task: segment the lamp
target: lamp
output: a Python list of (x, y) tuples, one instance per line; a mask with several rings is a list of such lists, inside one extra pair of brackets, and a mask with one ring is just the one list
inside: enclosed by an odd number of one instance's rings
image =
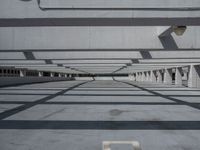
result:
[(173, 32), (178, 36), (182, 36), (186, 30), (188, 28), (185, 26), (172, 26)]

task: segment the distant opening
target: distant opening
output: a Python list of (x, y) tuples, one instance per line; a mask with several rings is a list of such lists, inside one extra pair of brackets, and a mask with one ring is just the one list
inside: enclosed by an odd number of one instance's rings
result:
[(43, 72), (43, 76), (50, 77), (50, 72)]

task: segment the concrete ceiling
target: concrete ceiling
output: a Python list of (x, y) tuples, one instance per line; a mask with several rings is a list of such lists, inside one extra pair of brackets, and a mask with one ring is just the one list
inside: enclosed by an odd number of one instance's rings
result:
[[(93, 0), (39, 0), (0, 0), (0, 66), (13, 66), (17, 68), (26, 68), (30, 69), (71, 73), (129, 73), (181, 66), (186, 66), (192, 63), (200, 64), (200, 8), (200, 0), (139, 0), (130, 0), (126, 1), (116, 0), (103, 1)], [(172, 33), (162, 38), (158, 36), (173, 25), (186, 25), (187, 28), (183, 36), (178, 36)]]

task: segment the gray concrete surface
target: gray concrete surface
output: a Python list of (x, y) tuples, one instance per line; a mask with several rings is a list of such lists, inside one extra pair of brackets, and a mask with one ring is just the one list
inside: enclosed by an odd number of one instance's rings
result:
[(63, 81), (74, 80), (73, 78), (59, 77), (38, 77), (40, 78), (36, 77), (1, 77), (0, 80), (0, 87), (4, 86), (8, 86), (17, 85), (24, 84), (39, 83), (47, 82), (58, 81)]
[[(139, 83), (130, 81), (127, 83), (115, 81), (87, 81), (87, 83), (77, 86), (75, 86), (86, 81), (65, 81), (58, 82), (38, 84), (1, 88), (0, 93), (0, 150), (56, 150), (102, 150), (102, 141), (111, 140), (136, 140), (140, 142), (143, 150), (198, 150), (200, 146), (200, 97), (200, 90), (187, 88), (179, 86), (175, 86), (155, 83), (154, 85), (147, 82)], [(122, 148), (119, 144), (118, 146), (112, 146), (112, 150), (116, 150)]]

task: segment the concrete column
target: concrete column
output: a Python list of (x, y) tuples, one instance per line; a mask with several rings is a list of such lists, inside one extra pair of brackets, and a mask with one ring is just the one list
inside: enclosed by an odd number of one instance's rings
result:
[(146, 81), (151, 81), (151, 73), (152, 72), (148, 71), (146, 73)]
[(139, 73), (137, 71), (136, 76), (136, 81), (139, 81)]
[(175, 85), (182, 85), (182, 68), (181, 67), (177, 67), (176, 69), (175, 78)]
[(142, 75), (139, 71), (138, 76), (138, 81), (141, 81), (142, 79)]
[(200, 88), (200, 65), (191, 65), (189, 69), (189, 76), (188, 83), (188, 87), (195, 88)]
[(162, 79), (162, 70), (158, 70), (157, 73), (157, 81), (158, 83), (162, 83), (163, 82)]
[(156, 82), (156, 71), (153, 71), (153, 69), (150, 73), (150, 81), (152, 82)]
[(58, 75), (58, 77), (62, 77), (60, 72)]
[(26, 71), (24, 70), (20, 70), (20, 77), (25, 77), (26, 75)]
[(41, 72), (38, 72), (38, 76), (41, 77), (43, 77), (43, 72), (39, 71)]
[(183, 75), (182, 79), (184, 80), (188, 80), (188, 72), (185, 70), (183, 70)]
[(64, 75), (66, 79), (68, 76), (67, 74)]
[(133, 74), (131, 74), (130, 73), (129, 78), (131, 81), (135, 81), (135, 75)]
[(51, 72), (50, 75), (50, 77), (54, 77), (54, 74), (56, 73)]
[(141, 77), (141, 81), (145, 81), (146, 77), (146, 73), (144, 72), (142, 72)]
[(164, 74), (164, 83), (168, 84), (172, 84), (172, 69), (165, 69)]

